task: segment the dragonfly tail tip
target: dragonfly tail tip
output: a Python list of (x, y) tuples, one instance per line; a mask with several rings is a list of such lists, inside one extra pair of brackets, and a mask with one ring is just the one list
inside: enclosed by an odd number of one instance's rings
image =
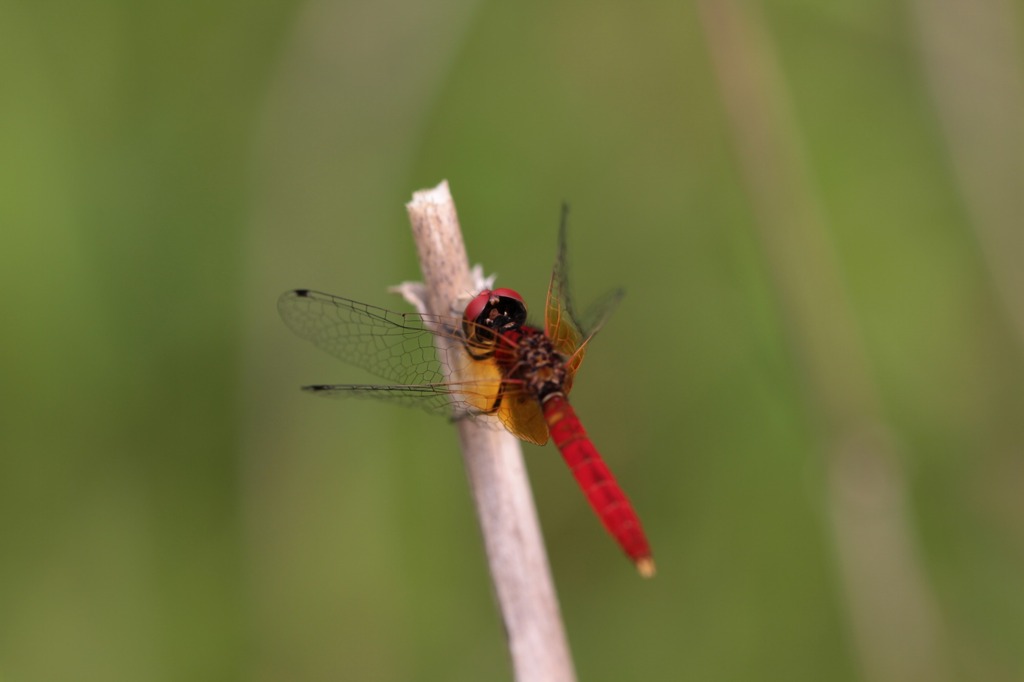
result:
[(645, 578), (653, 578), (656, 572), (655, 564), (652, 557), (648, 556), (636, 560), (635, 565), (640, 575)]

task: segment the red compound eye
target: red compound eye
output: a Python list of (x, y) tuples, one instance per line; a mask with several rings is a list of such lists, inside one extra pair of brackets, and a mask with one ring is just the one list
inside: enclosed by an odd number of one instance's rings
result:
[(492, 291), (485, 289), (478, 294), (467, 306), (464, 312), (463, 318), (465, 322), (475, 322), (477, 318), (481, 315), (488, 304), (491, 297)]
[(464, 327), (468, 337), (472, 338), (477, 335), (474, 330), (477, 327), (487, 328), (500, 333), (520, 326), (526, 322), (526, 307), (522, 296), (516, 291), (506, 288), (498, 289), (481, 291), (466, 307), (463, 318)]
[(467, 306), (464, 313), (464, 320), (471, 322), (478, 322), (480, 317), (489, 306), (495, 306), (500, 304), (500, 299), (504, 298), (511, 299), (518, 302), (525, 310), (525, 304), (524, 300), (520, 294), (514, 290), (507, 288), (501, 288), (493, 290), (482, 290)]
[(525, 302), (522, 296), (516, 291), (509, 288), (500, 288), (490, 292), (494, 295), (503, 298), (510, 298), (521, 303), (525, 308)]

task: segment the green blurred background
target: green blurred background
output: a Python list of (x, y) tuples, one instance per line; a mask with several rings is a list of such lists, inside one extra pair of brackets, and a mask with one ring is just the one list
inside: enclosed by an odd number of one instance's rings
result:
[(292, 336), (277, 317), (274, 300), (285, 289), (305, 286), (402, 309), (385, 287), (419, 275), (403, 206), (414, 190), (450, 180), (471, 257), (540, 306), (554, 252), (560, 201), (571, 202), (571, 270), (580, 304), (620, 284), (629, 294), (591, 349), (572, 398), (647, 525), (660, 570), (653, 582), (639, 579), (594, 519), (553, 447), (525, 449), (578, 674), (582, 680), (1024, 680), (1024, 161), (1022, 2), (776, 2), (765, 4), (638, 2), (174, 2), (0, 2), (0, 643), (0, 680), (511, 680), (511, 675), (453, 429), (442, 420), (377, 403), (321, 401), (297, 391), (301, 384), (366, 379)]

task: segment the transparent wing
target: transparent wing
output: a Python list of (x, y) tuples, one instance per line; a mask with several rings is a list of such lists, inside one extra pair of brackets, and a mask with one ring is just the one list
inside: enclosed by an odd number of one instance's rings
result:
[(594, 302), (579, 318), (581, 328), (584, 334), (584, 344), (588, 342), (602, 327), (625, 295), (624, 289), (619, 288), (606, 293)]
[(299, 336), (346, 363), (359, 367), (395, 383), (391, 385), (352, 384), (305, 386), (304, 390), (323, 396), (338, 398), (372, 398), (399, 405), (416, 407), (432, 413), (458, 417), (489, 415), (520, 438), (537, 443), (547, 442), (547, 430), (539, 412), (539, 403), (522, 391), (516, 382), (504, 380), (499, 367), (484, 347), (473, 347), (475, 358), (467, 349), (459, 328), (461, 319), (415, 313), (400, 313), (348, 299), (310, 290), (296, 290), (284, 293), (278, 301), (278, 309), (286, 325)]
[(569, 288), (567, 258), (567, 232), (568, 204), (563, 204), (560, 224), (556, 257), (547, 294), (545, 309), (545, 332), (563, 355), (572, 356), (580, 345), (583, 338), (582, 328), (574, 314), (572, 298)]
[(323, 397), (340, 398), (369, 398), (383, 400), (393, 404), (423, 409), (431, 413), (446, 416), (453, 416), (453, 407), (457, 415), (476, 416), (487, 413), (486, 410), (478, 409), (465, 400), (466, 396), (480, 394), (479, 386), (461, 384), (384, 385), (344, 384), (342, 385), (316, 385), (304, 386), (303, 390)]
[(566, 391), (571, 390), (573, 376), (582, 362), (586, 351), (586, 346), (603, 325), (624, 295), (623, 289), (616, 289), (604, 295), (589, 308), (582, 318), (575, 313), (569, 285), (567, 251), (567, 228), (568, 206), (563, 204), (559, 233), (557, 252), (546, 301), (545, 320), (545, 331), (560, 353), (569, 358), (567, 362), (569, 377), (566, 383)]
[(454, 353), (466, 353), (460, 342), (439, 354), (434, 338), (438, 336), (458, 340), (458, 320), (416, 313), (402, 313), (319, 292), (302, 289), (286, 292), (278, 300), (278, 310), (286, 325), (297, 335), (344, 362), (364, 369), (387, 380), (401, 384), (439, 384), (445, 381), (445, 365), (452, 367)]

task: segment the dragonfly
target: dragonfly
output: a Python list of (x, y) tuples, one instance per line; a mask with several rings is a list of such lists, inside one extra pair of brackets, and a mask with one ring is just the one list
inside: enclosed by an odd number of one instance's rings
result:
[(474, 294), (460, 317), (395, 311), (307, 289), (287, 291), (279, 298), (278, 308), (283, 321), (297, 335), (344, 362), (368, 371), (390, 383), (303, 386), (303, 390), (328, 397), (367, 397), (419, 408), (449, 417), (478, 419), (502, 426), (520, 439), (540, 445), (553, 441), (599, 519), (643, 577), (652, 577), (656, 570), (651, 550), (637, 513), (593, 443), (567, 398), (590, 341), (624, 294), (619, 290), (608, 293), (584, 314), (577, 317), (570, 297), (567, 266), (566, 213), (563, 207), (556, 258), (547, 294), (543, 328), (527, 324), (527, 310), (523, 297), (513, 289), (487, 287)]

